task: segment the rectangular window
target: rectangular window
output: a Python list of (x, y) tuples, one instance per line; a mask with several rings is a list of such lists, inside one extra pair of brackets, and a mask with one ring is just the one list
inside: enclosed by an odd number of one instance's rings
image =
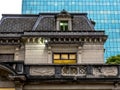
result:
[(60, 54), (54, 54), (54, 59), (60, 59)]
[(63, 31), (68, 31), (68, 21), (60, 21), (60, 30)]
[(56, 64), (75, 64), (76, 62), (76, 58), (77, 60), (76, 55), (75, 53), (54, 53), (53, 56), (53, 62)]
[(61, 54), (61, 59), (69, 59), (68, 56), (68, 54)]
[(69, 57), (71, 59), (76, 59), (76, 55), (74, 54), (70, 54)]
[(14, 54), (0, 54), (0, 62), (9, 62), (14, 60)]

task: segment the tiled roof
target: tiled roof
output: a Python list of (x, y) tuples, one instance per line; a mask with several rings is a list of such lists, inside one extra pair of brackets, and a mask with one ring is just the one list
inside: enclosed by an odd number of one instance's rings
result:
[[(33, 15), (12, 15), (14, 16), (10, 15), (3, 15), (3, 17), (1, 21), (0, 22), (0, 32), (17, 32), (32, 31), (52, 31), (50, 30), (55, 31), (56, 29), (56, 18), (55, 18), (57, 14), (53, 13), (54, 14), (49, 14)], [(87, 18), (85, 14), (71, 14), (72, 18), (72, 30), (75, 31), (94, 31), (94, 29), (93, 25), (89, 19)]]
[(4, 20), (1, 20), (0, 28), (0, 32), (23, 32), (24, 30), (28, 30), (26, 31), (31, 30), (32, 30), (32, 28), (37, 19), (37, 17), (22, 17), (18, 16), (20, 17), (6, 17), (2, 19)]
[(55, 18), (53, 17), (45, 16), (47, 17), (43, 16), (43, 18), (39, 17), (41, 18), (35, 30), (36, 31), (42, 31), (40, 30), (45, 31), (56, 30)]
[(77, 31), (85, 31), (92, 30), (93, 32), (94, 28), (90, 21), (84, 16), (74, 16), (73, 18), (72, 27), (73, 32), (74, 30)]

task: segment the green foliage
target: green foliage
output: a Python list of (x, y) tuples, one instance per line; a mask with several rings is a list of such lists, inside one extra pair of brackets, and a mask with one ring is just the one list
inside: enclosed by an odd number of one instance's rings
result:
[(106, 63), (109, 64), (120, 64), (120, 55), (115, 55), (117, 56), (112, 56), (107, 59)]

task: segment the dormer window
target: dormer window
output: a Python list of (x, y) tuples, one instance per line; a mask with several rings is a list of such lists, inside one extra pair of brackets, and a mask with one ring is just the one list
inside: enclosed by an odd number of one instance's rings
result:
[(68, 21), (60, 21), (60, 30), (63, 31), (68, 31)]
[(62, 12), (60, 13), (55, 17), (57, 17), (56, 19), (57, 23), (56, 21), (56, 27), (58, 31), (71, 31), (72, 29), (72, 20), (71, 16), (67, 11), (63, 10), (64, 11), (60, 11)]

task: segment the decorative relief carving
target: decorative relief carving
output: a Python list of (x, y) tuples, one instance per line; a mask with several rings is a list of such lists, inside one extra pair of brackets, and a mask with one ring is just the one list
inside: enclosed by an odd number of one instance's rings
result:
[(86, 75), (87, 71), (87, 67), (83, 66), (79, 66), (79, 73), (81, 76)]
[(68, 67), (63, 67), (62, 70), (62, 75), (65, 76), (73, 76), (71, 75), (78, 76), (85, 76), (86, 74), (86, 67), (84, 66), (66, 66)]
[(68, 74), (69, 74), (69, 68), (67, 67), (63, 67), (62, 69), (62, 73), (63, 75)]
[(93, 70), (93, 74), (95, 77), (104, 76), (117, 76), (118, 72), (117, 67), (113, 67), (115, 66), (111, 67), (110, 66), (108, 67), (94, 67)]
[(73, 67), (63, 67), (62, 70), (62, 75), (77, 75), (78, 73), (77, 67), (71, 66)]
[[(109, 67), (103, 66), (105, 67), (99, 66), (101, 67), (97, 66), (92, 68), (93, 72), (91, 73), (93, 73), (93, 77), (97, 77), (100, 78), (101, 76), (106, 77), (112, 77), (117, 76), (118, 72), (118, 71), (117, 67), (113, 66), (107, 66)], [(86, 76), (87, 74), (87, 66), (80, 65), (82, 66), (67, 66), (63, 67), (61, 71), (63, 76)]]
[(31, 68), (30, 66), (30, 75), (44, 76), (51, 76), (55, 74), (55, 68), (54, 67), (50, 67), (44, 66), (46, 67), (41, 67), (37, 66), (39, 67), (35, 66), (37, 67), (32, 66)]

